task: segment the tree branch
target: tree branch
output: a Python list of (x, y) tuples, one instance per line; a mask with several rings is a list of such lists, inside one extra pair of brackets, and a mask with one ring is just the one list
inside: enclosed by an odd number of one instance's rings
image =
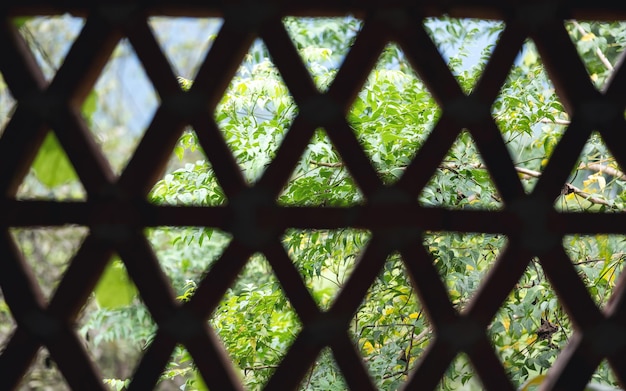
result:
[(572, 122), (571, 121), (562, 119), (556, 119), (552, 120), (548, 118), (543, 118), (538, 122), (543, 123), (554, 124), (567, 126), (568, 125)]
[(343, 167), (344, 164), (341, 162), (334, 162), (330, 163), (326, 162), (320, 162), (312, 160), (310, 162), (311, 164), (325, 167), (329, 167), (334, 168), (339, 167)]
[(248, 366), (241, 368), (245, 371), (250, 371), (268, 369), (274, 369), (279, 367), (279, 365), (259, 365), (257, 366)]
[[(612, 205), (607, 201), (584, 191), (570, 183), (566, 183), (563, 188), (562, 194), (565, 195), (573, 193), (594, 204), (604, 205), (610, 207)], [(608, 175), (614, 176), (622, 180), (626, 181), (626, 175), (620, 171), (610, 167), (594, 163), (588, 164), (581, 164), (577, 169), (587, 169), (599, 172), (605, 173)], [(526, 177), (538, 178), (541, 176), (541, 172), (520, 167), (515, 167), (516, 171)], [(313, 161), (309, 161), (313, 164), (328, 167), (344, 167), (342, 162), (329, 163)], [(438, 168), (454, 171), (459, 169), (459, 166), (455, 164), (442, 164)], [(477, 169), (486, 169), (486, 166), (480, 163), (469, 165), (469, 167)], [(400, 169), (404, 169), (407, 167), (397, 167)]]
[(584, 169), (593, 171), (612, 176), (623, 181), (626, 181), (626, 174), (625, 174), (619, 170), (612, 167), (607, 166), (596, 163), (581, 163), (577, 169)]
[[(596, 48), (595, 52), (598, 57), (607, 70), (612, 71), (614, 69), (611, 63), (610, 62), (600, 49), (601, 48)], [(571, 22), (573, 23), (573, 24), (581, 34), (583, 36), (589, 33), (575, 20)]]

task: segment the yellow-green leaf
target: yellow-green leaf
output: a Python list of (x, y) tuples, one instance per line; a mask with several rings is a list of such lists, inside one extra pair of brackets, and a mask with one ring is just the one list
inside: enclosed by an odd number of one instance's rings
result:
[(596, 36), (591, 32), (588, 32), (581, 37), (581, 41), (583, 41), (584, 42), (593, 40)]
[(17, 17), (12, 20), (14, 25), (18, 28), (22, 27), (25, 23), (31, 19), (32, 19), (32, 16), (27, 16), (29, 17)]
[(199, 391), (208, 391), (208, 388), (203, 379), (199, 371), (195, 371), (195, 377), (194, 375), (195, 381), (195, 388)]
[(94, 291), (95, 295), (96, 301), (100, 307), (110, 309), (118, 308), (129, 305), (137, 293), (136, 287), (129, 277), (123, 264), (119, 258), (114, 257), (105, 269), (103, 274)]
[(82, 111), (83, 115), (87, 122), (90, 127), (91, 125), (93, 116), (97, 109), (98, 96), (94, 89), (92, 90), (87, 97), (83, 103), (82, 107)]
[(54, 133), (50, 131), (44, 140), (38, 153), (33, 163), (32, 167), (37, 178), (41, 183), (49, 187), (54, 187), (77, 179), (74, 169)]

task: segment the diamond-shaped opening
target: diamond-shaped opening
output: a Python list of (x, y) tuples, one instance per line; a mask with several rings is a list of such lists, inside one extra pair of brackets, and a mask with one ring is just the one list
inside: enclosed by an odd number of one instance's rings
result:
[(347, 168), (344, 165), (343, 160), (323, 129), (317, 129), (293, 172), (290, 179), (278, 199), (279, 205), (304, 206), (347, 206), (363, 203), (364, 197)]
[(462, 311), (481, 284), (485, 275), (492, 267), (498, 258), (501, 250), (506, 245), (506, 237), (501, 235), (478, 233), (436, 232), (426, 232), (424, 236), (424, 244), (433, 259), (433, 263), (440, 274), (445, 285), (451, 302), (458, 311)]
[(232, 236), (222, 231), (209, 227), (158, 227), (146, 229), (146, 235), (159, 261), (162, 270), (168, 276), (179, 299), (189, 298), (206, 272), (219, 257), (230, 242)]
[(348, 387), (344, 378), (335, 360), (331, 349), (327, 347), (322, 349), (315, 362), (303, 380), (300, 386), (300, 390), (304, 391), (325, 390), (347, 390)]
[(45, 298), (49, 298), (59, 282), (71, 260), (80, 247), (88, 231), (86, 227), (78, 226), (64, 226), (60, 227), (30, 228), (16, 228), (9, 230), (18, 248), (35, 276), (40, 289)]
[(408, 377), (433, 335), (425, 310), (418, 301), (407, 271), (399, 254), (393, 254), (388, 259), (383, 269), (370, 289), (354, 317), (350, 329), (353, 340), (360, 352), (372, 378), (380, 390), (398, 390)]
[(437, 47), (452, 73), (465, 93), (470, 93), (484, 68), (504, 27), (504, 23), (500, 21), (494, 21), (474, 19), (462, 19), (447, 17), (443, 18), (425, 18), (424, 27)]
[(306, 286), (319, 307), (327, 310), (353, 270), (359, 254), (369, 240), (371, 234), (367, 231), (352, 229), (330, 230), (308, 230), (288, 229), (285, 234), (282, 241), (287, 252), (302, 276)]
[(622, 235), (614, 235), (599, 234), (595, 235), (566, 235), (563, 239), (563, 244), (566, 251), (581, 279), (587, 287), (591, 297), (599, 307), (605, 306), (610, 299), (622, 272), (626, 255), (626, 237)]
[(26, 374), (22, 380), (20, 390), (49, 390), (70, 391), (71, 389), (67, 383), (61, 372), (52, 358), (47, 348), (41, 347), (36, 355), (34, 360)]
[(501, 132), (519, 176), (526, 191), (531, 191), (545, 166), (550, 158), (555, 147), (559, 141), (569, 122), (569, 117), (555, 91), (554, 85), (548, 77), (535, 45), (532, 41), (526, 41), (515, 62), (491, 109), (492, 115)]
[(593, 132), (580, 154), (578, 164), (574, 169), (563, 189), (562, 194), (555, 202), (556, 209), (568, 211), (607, 212), (617, 212), (623, 210), (626, 205), (626, 175), (603, 141), (599, 133)]
[(4, 299), (4, 297), (1, 286), (0, 288), (0, 354), (3, 352), (11, 336), (16, 328), (16, 323), (8, 306), (8, 305)]
[(607, 22), (575, 20), (569, 20), (564, 24), (592, 81), (598, 88), (602, 88), (609, 76), (613, 73), (614, 67), (617, 63), (621, 53), (623, 52), (625, 43), (623, 37), (626, 31), (626, 23), (622, 22)]
[(474, 370), (468, 356), (461, 352), (451, 363), (440, 382), (438, 390), (447, 391), (463, 390), (472, 391), (479, 391), (484, 389), (477, 374)]
[(414, 71), (408, 64), (401, 49), (396, 44), (388, 44), (383, 52), (369, 78), (352, 105), (348, 115), (348, 120), (364, 150), (371, 160), (380, 177), (388, 184), (396, 181), (424, 142), (442, 112), (425, 86), (417, 77)]
[(16, 104), (15, 100), (10, 92), (1, 72), (0, 75), (0, 136), (2, 136), (5, 127), (11, 117)]
[(502, 209), (502, 200), (491, 178), (489, 171), (484, 163), (473, 138), (469, 132), (463, 130), (460, 134), (419, 196), (419, 202), (426, 206), (442, 206), (453, 209)]
[(284, 293), (267, 260), (261, 254), (254, 254), (211, 316), (210, 323), (223, 343), (234, 364), (240, 371), (242, 381), (246, 389), (257, 389), (266, 384), (302, 327), (299, 318)]
[(129, 161), (141, 137), (150, 123), (158, 105), (159, 99), (136, 54), (127, 39), (123, 39), (117, 46), (98, 79), (92, 92), (87, 98), (83, 107), (82, 113), (102, 151), (108, 160), (115, 173), (119, 174)]
[(334, 78), (361, 27), (362, 21), (351, 16), (339, 18), (316, 18), (284, 17), (283, 23), (303, 61), (310, 73), (317, 87), (322, 91), (326, 90)]
[(104, 380), (109, 379), (108, 384), (115, 384), (131, 378), (146, 348), (152, 340), (156, 331), (156, 325), (152, 319), (147, 308), (137, 300), (130, 305), (117, 308), (107, 308), (99, 307), (93, 302), (84, 310), (84, 315), (81, 321), (80, 333), (85, 336), (85, 345), (91, 358), (97, 366)]
[(211, 46), (223, 22), (222, 18), (211, 18), (149, 17), (149, 24), (164, 53), (172, 64), (176, 75), (188, 79), (195, 77), (200, 65)]
[(40, 199), (63, 200), (86, 200), (86, 192), (76, 173), (74, 168), (61, 144), (53, 131), (49, 131), (46, 136), (31, 166), (31, 168), (19, 187), (16, 195), (18, 199)]
[(227, 204), (227, 199), (216, 177), (211, 164), (205, 156), (199, 144), (196, 133), (191, 129), (187, 129), (179, 140), (169, 161), (163, 176), (153, 187), (148, 197), (150, 202), (161, 205), (191, 205), (214, 206)]
[(250, 182), (256, 181), (274, 156), (297, 111), (296, 105), (276, 67), (269, 58), (269, 53), (263, 42), (257, 39), (250, 49), (236, 75), (231, 81), (215, 112), (215, 119), (223, 135), (246, 179)]
[(74, 17), (69, 14), (54, 16), (19, 18), (14, 22), (19, 26), (19, 30), (30, 48), (44, 75), (48, 80), (52, 79), (65, 59), (67, 53), (84, 25), (84, 18)]
[(520, 386), (529, 380), (545, 372), (551, 367), (559, 353), (564, 348), (572, 334), (573, 327), (566, 312), (561, 306), (555, 292), (549, 283), (538, 260), (534, 258), (520, 279), (501, 306), (488, 329), (488, 335), (510, 379), (514, 385)]
[(156, 325), (140, 297), (135, 284), (128, 274), (125, 266), (117, 254), (113, 254), (100, 276), (89, 301), (85, 304), (78, 319), (76, 328), (80, 336), (85, 340), (84, 344), (91, 358), (98, 368), (105, 381), (111, 386), (130, 378), (134, 372), (144, 350), (153, 338), (156, 331)]

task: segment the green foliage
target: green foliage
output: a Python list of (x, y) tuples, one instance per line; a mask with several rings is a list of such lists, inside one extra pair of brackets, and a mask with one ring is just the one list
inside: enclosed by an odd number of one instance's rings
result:
[[(412, 69), (398, 45), (389, 44), (347, 113), (347, 120), (383, 183), (391, 184), (401, 177), (441, 116), (441, 109)], [(263, 255), (254, 254), (210, 317), (209, 324), (221, 339), (247, 389), (263, 388), (300, 330), (300, 322)], [(351, 321), (349, 332), (377, 387), (384, 390), (399, 389), (431, 341), (433, 329), (398, 253), (390, 256)], [(213, 117), (248, 182), (256, 181), (273, 158), (298, 109), (262, 44), (256, 43), (231, 82)], [(519, 386), (548, 370), (573, 333), (573, 326), (536, 259), (531, 263), (488, 327), (488, 336), (514, 384)], [(491, 110), (526, 190), (531, 190), (570, 121), (545, 71), (534, 45), (527, 43)], [(286, 230), (281, 242), (320, 309), (328, 310), (369, 240), (371, 233), (352, 229), (331, 230)], [(424, 232), (421, 241), (443, 281), (453, 306), (462, 312), (507, 243), (503, 235)], [(281, 205), (341, 206), (360, 204), (365, 200), (323, 128), (317, 129), (277, 201)], [(425, 207), (492, 209), (502, 208), (501, 200), (469, 131), (461, 133), (417, 200)], [(148, 344), (156, 328), (119, 261), (110, 262), (94, 295), (100, 307), (92, 312), (81, 329), (82, 334), (99, 331), (90, 343), (96, 346), (108, 341), (124, 340), (139, 350)], [(211, 228), (159, 227), (145, 232), (181, 303), (190, 299), (201, 279), (230, 242), (230, 235)], [(568, 181), (581, 191), (562, 195), (554, 205), (558, 210), (622, 211), (626, 197), (626, 180), (598, 134), (592, 135)], [(179, 162), (152, 188), (149, 198), (152, 203), (215, 206), (229, 203), (209, 162), (204, 158), (194, 130), (186, 129), (174, 151)], [(327, 89), (362, 22), (353, 18), (331, 19), (286, 18), (284, 23), (319, 89)], [(446, 19), (426, 21), (426, 28), (440, 48), (464, 92), (473, 90), (503, 24), (488, 22)], [(606, 305), (623, 265), (626, 252), (625, 238), (607, 235), (564, 237), (564, 247), (597, 305)], [(605, 59), (613, 65), (626, 43), (623, 24), (571, 23), (566, 26), (589, 70), (590, 77), (599, 87), (611, 73)], [(50, 188), (77, 178), (51, 132), (32, 166), (37, 178)], [(330, 350), (324, 348), (300, 386), (304, 390), (343, 390), (347, 388)], [(177, 346), (161, 381), (177, 381), (186, 391), (207, 389), (184, 346)], [(466, 357), (460, 355), (448, 369), (439, 389), (477, 388), (478, 381)], [(617, 384), (605, 362), (595, 372), (593, 381), (611, 385)], [(82, 107), (88, 122), (97, 108), (91, 95)], [(108, 378), (105, 383), (120, 391), (126, 384), (126, 380)], [(180, 77), (181, 88), (188, 91), (193, 82)], [(598, 164), (615, 171), (598, 170)], [(476, 42), (485, 42), (485, 48), (476, 47)]]
[(110, 379), (104, 379), (104, 384), (111, 386), (112, 389), (116, 391), (121, 391), (130, 385), (130, 380)]
[[(442, 112), (396, 45), (388, 45), (346, 117), (381, 179), (389, 185), (399, 178), (438, 120)], [(429, 343), (433, 331), (404, 268), (400, 255), (391, 255), (351, 322), (350, 333), (379, 389), (399, 389)], [(299, 323), (268, 266), (255, 255), (210, 319), (236, 364), (247, 387), (257, 390), (265, 384), (299, 329)], [(249, 55), (214, 115), (228, 144), (249, 181), (257, 179), (277, 149), (297, 110), (275, 67), (267, 59)], [(572, 326), (537, 261), (532, 263), (489, 327), (489, 335), (514, 384), (520, 384), (550, 367), (572, 333)], [(527, 189), (531, 189), (561, 136), (568, 117), (552, 87), (533, 45), (527, 44), (522, 59), (513, 68), (492, 110), (516, 166), (538, 174), (521, 177)], [(315, 300), (322, 309), (329, 308), (337, 291), (343, 286), (370, 234), (347, 229), (338, 231), (288, 230), (283, 237), (284, 245)], [(317, 129), (277, 202), (284, 205), (346, 206), (362, 203), (363, 198), (324, 129)], [(467, 304), (506, 244), (506, 238), (500, 235), (427, 232), (423, 242), (443, 280), (453, 305), (460, 311)], [(503, 206), (470, 133), (462, 132), (418, 200), (425, 206), (492, 209)], [(319, 87), (324, 90), (334, 75), (337, 61), (345, 55), (352, 29), (360, 24), (350, 18), (344, 25), (332, 19), (320, 21), (288, 19), (286, 23), (304, 60)], [(469, 43), (495, 37), (503, 26), (483, 22), (446, 20), (428, 22), (427, 28), (442, 48), (455, 48), (448, 62), (464, 91), (471, 91), (494, 44), (489, 43), (470, 66), (465, 65), (475, 51)], [(621, 267), (624, 244), (620, 237), (567, 237), (564, 243), (595, 300), (601, 305), (607, 301)], [(199, 162), (173, 172), (156, 185), (151, 195), (154, 202), (173, 202), (177, 198), (191, 204), (215, 205), (227, 202), (215, 181), (210, 165)], [(330, 351), (324, 349), (300, 387), (304, 389), (347, 389)], [(624, 197), (621, 179), (578, 170), (587, 190), (619, 208)], [(440, 389), (479, 388), (468, 360), (459, 358), (447, 371)], [(581, 163), (615, 163), (597, 135), (587, 145)], [(198, 147), (191, 132), (182, 137), (176, 154), (184, 160), (185, 152)], [(593, 377), (598, 382), (614, 384), (614, 379), (604, 363)], [(188, 233), (181, 236), (177, 243), (195, 243)], [(579, 201), (565, 206), (569, 209), (586, 209)]]

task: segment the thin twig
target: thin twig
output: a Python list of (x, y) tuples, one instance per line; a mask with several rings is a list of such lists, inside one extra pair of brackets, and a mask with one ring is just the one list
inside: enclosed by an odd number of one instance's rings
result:
[(626, 174), (615, 168), (595, 163), (581, 163), (578, 168), (580, 170), (590, 170), (615, 177), (623, 181), (626, 181)]
[(275, 369), (279, 367), (279, 365), (259, 365), (257, 366), (248, 366), (241, 368), (245, 371), (251, 371), (267, 369)]
[[(570, 183), (565, 183), (562, 194), (565, 195), (573, 193), (583, 198), (589, 202), (595, 204), (604, 205), (609, 207), (613, 207), (609, 202), (584, 191)], [(623, 173), (610, 167), (594, 164), (584, 164), (584, 169), (594, 170), (605, 173), (609, 175), (615, 176), (622, 180), (626, 180), (626, 174)], [(515, 167), (516, 171), (526, 177), (538, 178), (541, 176), (541, 172), (521, 167)], [(328, 163), (313, 161), (310, 162), (313, 164), (329, 167), (342, 167), (343, 163), (339, 162), (333, 163)], [(439, 166), (439, 168), (454, 171), (458, 170), (460, 167), (455, 164), (444, 164)], [(484, 164), (477, 163), (469, 165), (470, 168), (481, 169), (487, 169)], [(407, 167), (397, 167), (402, 170)], [(578, 169), (582, 169), (581, 165)]]
[[(603, 64), (609, 71), (613, 71), (614, 68), (610, 62), (604, 54), (600, 49), (601, 48), (596, 48), (595, 52), (598, 57)], [(573, 24), (581, 34), (582, 36), (586, 36), (587, 32), (576, 20), (572, 21)]]
[(573, 193), (577, 195), (594, 204), (604, 205), (609, 207), (613, 206), (609, 202), (603, 199), (596, 197), (589, 193), (583, 191), (577, 187), (569, 183), (566, 183), (563, 190), (564, 194), (568, 194)]
[(571, 263), (576, 266), (580, 265), (596, 263), (602, 262), (602, 260), (598, 259), (592, 259), (588, 260), (575, 262)]
[(572, 122), (568, 120), (558, 119), (554, 119), (554, 120), (547, 118), (542, 118), (542, 119), (538, 121), (541, 123), (545, 123), (552, 124), (563, 125), (567, 126), (568, 125)]
[(343, 167), (344, 164), (341, 162), (331, 162), (333, 163), (325, 162), (320, 162), (311, 160), (310, 163), (316, 165), (326, 167), (330, 167), (334, 168), (339, 167)]

